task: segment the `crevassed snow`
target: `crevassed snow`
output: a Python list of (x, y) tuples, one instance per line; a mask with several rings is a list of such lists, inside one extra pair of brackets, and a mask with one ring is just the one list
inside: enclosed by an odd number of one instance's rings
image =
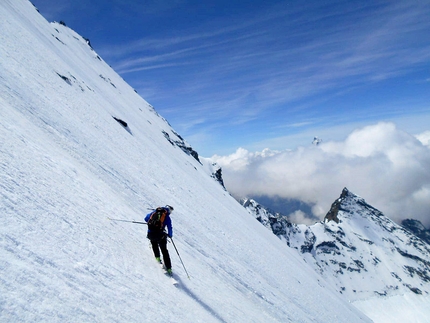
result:
[[(84, 39), (69, 28), (56, 23), (48, 23), (27, 0), (1, 0), (0, 8), (0, 322), (329, 322), (370, 322), (368, 318), (341, 298), (277, 238), (258, 223), (212, 178), (207, 175), (201, 164), (165, 139), (164, 132), (175, 138), (172, 128), (87, 45)], [(192, 279), (187, 278), (171, 243), (169, 247), (179, 287), (172, 286), (155, 261), (146, 238), (144, 225), (111, 221), (107, 217), (141, 221), (150, 208), (165, 204), (173, 204), (174, 241)], [(126, 130), (113, 117), (128, 122)]]

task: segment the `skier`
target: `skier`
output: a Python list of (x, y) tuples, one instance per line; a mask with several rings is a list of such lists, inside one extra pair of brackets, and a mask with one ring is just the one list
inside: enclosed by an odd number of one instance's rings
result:
[[(171, 212), (174, 210), (172, 206), (168, 205), (164, 207), (159, 207), (152, 212), (146, 215), (145, 220), (148, 224), (148, 229), (147, 238), (150, 240), (155, 258), (161, 265), (160, 250), (163, 256), (164, 265), (166, 270), (169, 275), (172, 275), (171, 262), (169, 254), (167, 247), (167, 237), (172, 238), (173, 235), (172, 224), (170, 216)], [(164, 230), (167, 225), (167, 234)]]

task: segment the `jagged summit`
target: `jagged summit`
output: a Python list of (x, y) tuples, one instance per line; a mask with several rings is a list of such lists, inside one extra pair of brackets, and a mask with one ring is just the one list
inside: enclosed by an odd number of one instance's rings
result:
[[(380, 295), (386, 295), (404, 292), (405, 288), (419, 294), (428, 294), (430, 290), (430, 247), (420, 239), (392, 221), (381, 212), (367, 203), (364, 199), (352, 193), (345, 188), (339, 198), (333, 204), (325, 219), (325, 223), (316, 225), (312, 229), (316, 236), (314, 257), (316, 266), (326, 274), (330, 274), (342, 281), (344, 286), (340, 286), (342, 292), (347, 292), (347, 281), (341, 276), (350, 271), (349, 277), (358, 273), (372, 281), (372, 277), (379, 277), (371, 285), (351, 286), (350, 295), (373, 292)], [(386, 268), (390, 268), (389, 273)]]
[[(364, 199), (355, 194), (351, 192), (345, 187), (342, 192), (339, 198), (333, 202), (329, 211), (324, 218), (324, 222), (334, 221), (334, 222), (338, 223), (342, 222), (342, 218), (348, 218), (350, 215), (355, 214), (367, 215), (370, 214), (374, 216), (379, 217), (383, 216), (382, 212), (381, 212), (367, 203)], [(343, 215), (339, 219), (339, 211)]]
[(251, 214), (283, 240), (291, 247), (297, 250), (306, 262), (312, 265), (314, 269), (328, 281), (350, 301), (362, 300), (371, 297), (391, 296), (411, 292), (420, 295), (429, 295), (430, 289), (430, 246), (423, 241), (388, 218), (381, 212), (369, 204), (362, 198), (344, 188), (339, 198), (335, 200), (323, 221), (310, 226), (291, 224), (285, 218), (278, 215), (271, 214), (255, 201), (248, 201), (244, 205)]
[(345, 198), (346, 198), (349, 193), (348, 189), (346, 188), (344, 188), (340, 197), (340, 198), (335, 201), (332, 205), (329, 211), (325, 217), (324, 221), (334, 221), (337, 223), (341, 222), (340, 221), (338, 217), (339, 209), (340, 211), (341, 204)]

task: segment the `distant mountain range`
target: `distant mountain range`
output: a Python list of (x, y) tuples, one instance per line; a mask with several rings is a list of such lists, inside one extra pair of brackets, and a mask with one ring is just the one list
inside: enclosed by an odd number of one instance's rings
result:
[(242, 205), (260, 222), (269, 229), (290, 247), (297, 250), (303, 259), (307, 263), (327, 281), (331, 283), (337, 290), (351, 301), (360, 300), (376, 295), (385, 296), (392, 296), (411, 291), (419, 295), (428, 295), (430, 291), (430, 258), (429, 231), (418, 220), (405, 220), (402, 227), (389, 219), (383, 213), (366, 203), (364, 199), (354, 194), (345, 188), (338, 199), (332, 204), (331, 208), (323, 221), (310, 226), (294, 224), (288, 221), (287, 217), (280, 214), (273, 214), (253, 199), (247, 199), (241, 200)]

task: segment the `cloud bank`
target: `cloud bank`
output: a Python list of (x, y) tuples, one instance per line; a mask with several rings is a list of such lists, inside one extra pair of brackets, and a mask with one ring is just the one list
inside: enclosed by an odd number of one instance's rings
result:
[[(296, 199), (312, 205), (312, 215), (322, 219), (344, 187), (364, 198), (369, 203), (397, 222), (409, 217), (422, 221), (425, 226), (430, 227), (430, 131), (414, 136), (400, 130), (392, 123), (379, 123), (353, 131), (343, 142), (324, 142), (317, 146), (310, 145), (290, 151), (273, 151), (266, 149), (261, 152), (252, 153), (240, 147), (234, 154), (227, 156), (213, 156), (212, 160), (218, 163), (223, 169), (223, 176), (227, 188), (234, 196), (241, 197), (263, 195), (280, 198)], [(303, 213), (297, 218), (304, 218)]]

